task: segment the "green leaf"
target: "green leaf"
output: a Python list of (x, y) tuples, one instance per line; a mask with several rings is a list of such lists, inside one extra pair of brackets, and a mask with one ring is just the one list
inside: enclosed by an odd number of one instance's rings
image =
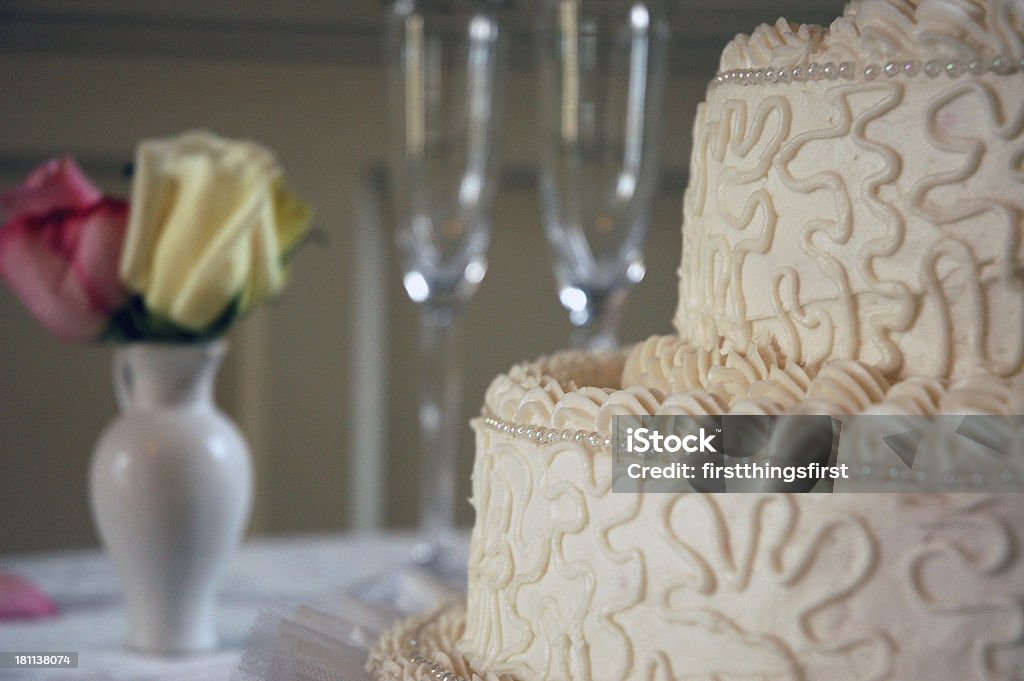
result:
[(272, 186), (276, 229), (280, 248), (279, 257), (282, 264), (287, 263), (305, 240), (310, 228), (312, 217), (312, 207), (299, 197), (283, 179), (279, 176)]
[(207, 341), (223, 335), (240, 315), (240, 300), (236, 297), (220, 316), (205, 329), (198, 331), (181, 326), (166, 317), (148, 309), (142, 296), (135, 295), (126, 304), (114, 313), (102, 340), (118, 342), (146, 341), (172, 343), (195, 343)]

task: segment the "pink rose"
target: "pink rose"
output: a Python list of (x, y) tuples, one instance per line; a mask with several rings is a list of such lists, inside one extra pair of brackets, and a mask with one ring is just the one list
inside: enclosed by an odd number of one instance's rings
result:
[(71, 158), (50, 161), (34, 171), (23, 184), (0, 195), (0, 205), (10, 216), (0, 230), (0, 276), (19, 297), (37, 319), (63, 340), (87, 340), (99, 337), (107, 326), (111, 314), (125, 303), (128, 293), (120, 281), (118, 273), (120, 256), (125, 236), (128, 208), (124, 201), (106, 197), (85, 177)]
[(58, 209), (87, 209), (102, 198), (102, 193), (84, 175), (73, 159), (66, 157), (48, 161), (33, 171), (22, 185), (11, 189), (0, 195), (0, 210), (12, 216), (27, 214), (39, 215)]

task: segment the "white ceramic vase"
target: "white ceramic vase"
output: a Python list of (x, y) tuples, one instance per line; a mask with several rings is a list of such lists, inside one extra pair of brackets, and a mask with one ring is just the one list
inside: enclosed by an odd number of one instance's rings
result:
[(250, 514), (253, 479), (249, 448), (236, 426), (218, 409), (213, 400), (213, 384), (227, 345), (221, 341), (203, 344), (134, 343), (114, 351), (114, 383), (121, 414), (107, 427), (96, 447), (91, 468), (91, 498), (94, 518), (103, 542), (120, 575), (129, 611), (129, 647), (142, 651), (161, 654), (185, 654), (214, 648), (217, 644), (215, 605), (217, 588), (227, 564), (239, 544)]

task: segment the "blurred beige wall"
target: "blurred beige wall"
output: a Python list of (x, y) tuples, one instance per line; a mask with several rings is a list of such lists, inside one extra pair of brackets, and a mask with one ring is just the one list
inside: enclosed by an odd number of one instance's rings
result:
[[(276, 151), (292, 182), (316, 206), (316, 226), (323, 236), (300, 253), (286, 294), (236, 327), (218, 389), (220, 404), (239, 422), (252, 444), (258, 476), (254, 533), (333, 531), (354, 527), (411, 525), (415, 516), (415, 310), (402, 291), (389, 226), (382, 220), (380, 172), (385, 156), (383, 72), (377, 47), (380, 4), (373, 0), (346, 2), (138, 2), (35, 0), (0, 4), (0, 184), (11, 185), (36, 163), (52, 155), (72, 153), (103, 188), (125, 196), (127, 187), (121, 172), (137, 140), (199, 127), (261, 141)], [(0, 553), (96, 544), (87, 501), (87, 472), (93, 443), (116, 412), (109, 377), (111, 348), (60, 344), (33, 322), (9, 292), (0, 289)], [(531, 176), (536, 166), (534, 74), (521, 39), (517, 64), (510, 72), (503, 154), (506, 180), (498, 193), (490, 269), (466, 316), (466, 419), (475, 416), (490, 378), (511, 364), (565, 347), (570, 329), (557, 298)], [(665, 177), (652, 215), (646, 280), (632, 293), (622, 325), (624, 342), (670, 331), (680, 246), (680, 210), (693, 114), (721, 44), (732, 34), (778, 14), (770, 4), (682, 2), (666, 103), (662, 153)], [(458, 486), (460, 500), (468, 496), (473, 443), (467, 425), (463, 434)], [(842, 5), (808, 1), (786, 3), (826, 17)], [(471, 508), (461, 503), (460, 522), (471, 522)]]

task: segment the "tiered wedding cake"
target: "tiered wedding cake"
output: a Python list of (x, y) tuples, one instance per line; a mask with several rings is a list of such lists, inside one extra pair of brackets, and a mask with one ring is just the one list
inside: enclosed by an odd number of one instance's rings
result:
[[(382, 676), (505, 675), (527, 681), (599, 681), (681, 679), (700, 681), (1018, 681), (1024, 677), (1024, 498), (1017, 494), (612, 494), (611, 417), (644, 414), (1021, 414), (1024, 409), (1024, 8), (1022, 0), (862, 0), (829, 27), (768, 25), (730, 43), (695, 124), (690, 186), (685, 197), (677, 336), (652, 338), (622, 357), (567, 353), (514, 369), (491, 384), (478, 431), (472, 500), (478, 514), (472, 539), (467, 606), (431, 622), (411, 621), (379, 644), (370, 664)], [(1020, 431), (998, 474), (1006, 480), (1023, 474)], [(950, 476), (948, 489), (970, 487)]]

